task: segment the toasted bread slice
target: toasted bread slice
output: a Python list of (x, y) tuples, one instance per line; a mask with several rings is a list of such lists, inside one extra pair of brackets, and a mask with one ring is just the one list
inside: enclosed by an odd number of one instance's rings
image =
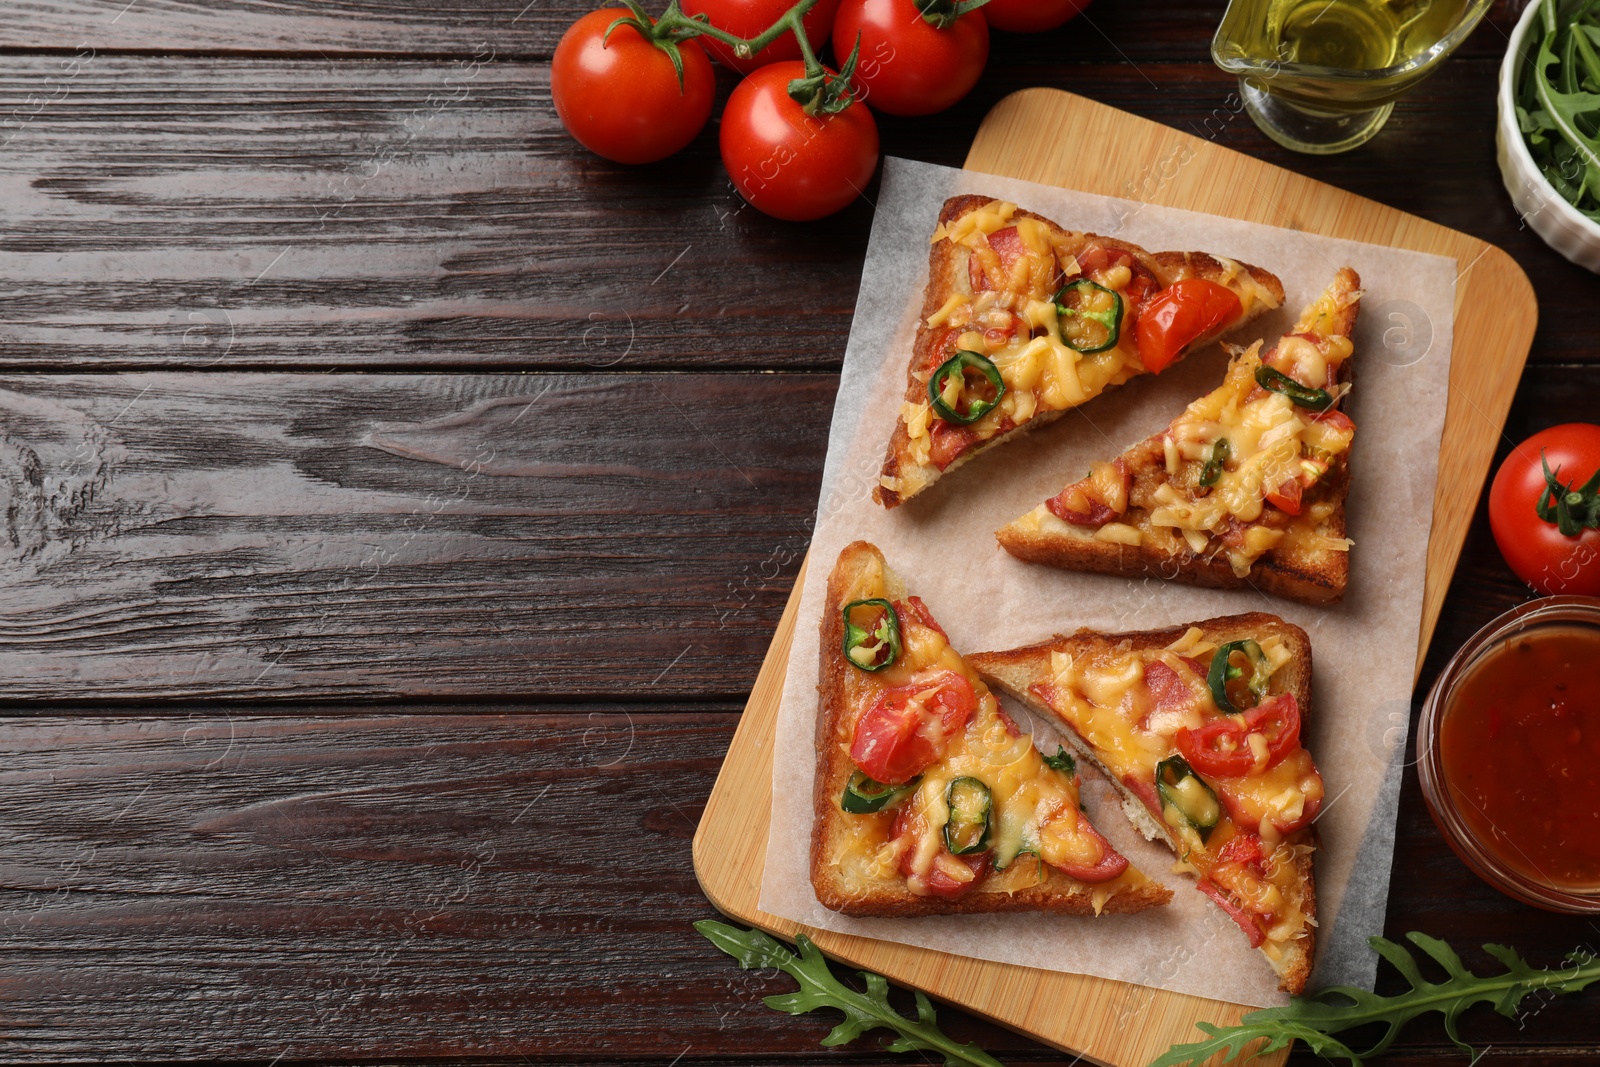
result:
[[(905, 403), (890, 442), (874, 499), (887, 508), (898, 506), (971, 457), (1023, 431), (1045, 424), (1110, 388), (1204, 346), (1283, 302), (1280, 279), (1264, 269), (1203, 252), (1147, 252), (1136, 245), (1090, 233), (1069, 231), (1039, 215), (987, 197), (963, 195), (945, 202), (930, 251), (929, 278), (909, 369)], [(1238, 307), (1202, 335), (1187, 339), (1176, 352), (1140, 352), (1138, 315), (1174, 283), (1195, 278), (1231, 291)], [(928, 384), (937, 369), (962, 349), (987, 358), (1007, 388), (994, 409), (968, 425), (945, 420), (932, 404)], [(1057, 314), (1053, 299), (1064, 284), (1084, 279), (1097, 283), (1092, 300), (1105, 302), (1101, 322)], [(1110, 340), (1111, 292), (1123, 308), (1115, 344), (1098, 351), (1082, 352), (1063, 341), (1064, 328), (1074, 343), (1090, 350)], [(1225, 293), (1217, 314), (1227, 314)]]
[[(1135, 912), (1170, 902), (1171, 892), (1128, 865), (1080, 813), (1076, 770), (1046, 764), (1028, 735), (1018, 733), (987, 688), (954, 650), (919, 600), (909, 597), (874, 545), (856, 541), (843, 551), (830, 577), (821, 630), (820, 700), (811, 871), (816, 897), (825, 907), (854, 916), (894, 916), (1034, 910), (1087, 914)], [(858, 768), (854, 753), (858, 724), (877, 707), (910, 690), (920, 694), (909, 701), (920, 738), (937, 737), (933, 763), (920, 767), (905, 794), (876, 813), (846, 813), (840, 803)], [(845, 655), (844, 605), (879, 598), (893, 602), (899, 621), (900, 651), (879, 670), (863, 670)], [(979, 778), (991, 793), (987, 850), (955, 857), (943, 836), (948, 783), (962, 776)], [(1084, 879), (1070, 875), (1054, 862), (1096, 860)], [(956, 720), (964, 707), (970, 718), (964, 724)], [(895, 755), (879, 747), (874, 758)], [(902, 771), (916, 764), (896, 760)]]
[[(1235, 354), (1222, 386), (1195, 402), (1166, 429), (1105, 464), (1096, 464), (1089, 476), (996, 532), (1000, 545), (1018, 559), (1074, 570), (1131, 575), (1149, 574), (1203, 586), (1234, 588), (1248, 586), (1305, 603), (1337, 603), (1348, 586), (1350, 542), (1346, 538), (1345, 500), (1350, 483), (1349, 450), (1355, 427), (1337, 406), (1353, 377), (1351, 336), (1360, 306), (1359, 278), (1351, 268), (1341, 268), (1331, 286), (1306, 309), (1290, 332), (1262, 357), (1259, 344)], [(1308, 402), (1319, 392), (1333, 403), (1315, 411), (1258, 384), (1258, 371), (1286, 373)], [(1229, 455), (1205, 484), (1218, 439), (1229, 441)]]
[[(1301, 993), (1313, 966), (1316, 899), (1312, 865), (1316, 829), (1309, 823), (1322, 803), (1323, 785), (1308, 754), (1298, 746), (1270, 766), (1237, 779), (1210, 774), (1196, 775), (1216, 792), (1215, 823), (1205, 836), (1173, 809), (1154, 781), (1161, 762), (1179, 754), (1176, 736), (1181, 726), (1223, 721), (1202, 674), (1222, 646), (1247, 639), (1257, 641), (1273, 668), (1261, 706), (1280, 708), (1288, 693), (1302, 721), (1310, 714), (1312, 652), (1305, 631), (1271, 614), (1251, 612), (1158, 631), (1106, 634), (1085, 630), (1017, 650), (974, 654), (968, 660), (985, 680), (1063, 727), (1080, 755), (1101, 769), (1124, 793), (1126, 814), (1149, 839), (1165, 841), (1198, 878), (1196, 882), (1228, 912), (1266, 955), (1286, 992)], [(1239, 859), (1258, 847), (1260, 867), (1241, 882)], [(1249, 899), (1276, 901), (1266, 914), (1252, 912)], [(1256, 832), (1249, 828), (1252, 817), (1260, 819)]]

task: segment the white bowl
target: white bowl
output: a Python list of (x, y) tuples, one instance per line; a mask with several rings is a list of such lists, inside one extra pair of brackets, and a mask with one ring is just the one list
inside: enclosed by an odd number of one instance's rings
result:
[(1535, 164), (1516, 120), (1514, 80), (1529, 58), (1521, 55), (1544, 0), (1528, 5), (1513, 32), (1499, 75), (1497, 136), (1498, 158), (1503, 181), (1517, 212), (1531, 229), (1570, 261), (1600, 274), (1600, 226), (1579, 212), (1551, 187)]

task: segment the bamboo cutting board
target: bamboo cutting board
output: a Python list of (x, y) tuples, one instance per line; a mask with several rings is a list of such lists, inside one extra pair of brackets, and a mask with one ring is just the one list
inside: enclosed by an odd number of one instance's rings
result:
[[(966, 160), (966, 169), (1354, 240), (1450, 256), (1459, 262), (1449, 401), (1441, 449), (1418, 660), (1424, 655), (1534, 333), (1538, 310), (1530, 282), (1506, 253), (1484, 242), (1149, 121), (1062, 91), (1032, 88), (1003, 99), (984, 120)], [(1142, 1067), (1175, 1043), (1197, 1039), (1196, 1020), (1230, 1024), (1249, 1008), (1088, 976), (1069, 975), (973, 959), (875, 940), (804, 929), (830, 957), (877, 972), (1098, 1063)], [(794, 627), (816, 621), (796, 619), (801, 569), (694, 839), (694, 863), (703, 891), (728, 916), (792, 940), (800, 926), (757, 909), (770, 810), (773, 733)], [(1254, 1062), (1280, 1065), (1286, 1052)]]

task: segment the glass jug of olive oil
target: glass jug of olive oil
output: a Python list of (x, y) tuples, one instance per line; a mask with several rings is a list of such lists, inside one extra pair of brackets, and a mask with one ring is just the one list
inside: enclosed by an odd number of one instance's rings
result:
[(1488, 10), (1492, 0), (1231, 0), (1212, 45), (1213, 58), (1221, 69), (1240, 75), (1243, 103), (1259, 127), (1277, 142), (1297, 151), (1323, 154), (1349, 150), (1373, 137), (1386, 121), (1396, 100), (1424, 78), (1467, 37)]

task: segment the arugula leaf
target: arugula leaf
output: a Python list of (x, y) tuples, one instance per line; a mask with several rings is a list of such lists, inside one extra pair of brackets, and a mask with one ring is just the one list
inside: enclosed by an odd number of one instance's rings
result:
[(766, 1006), (795, 1015), (830, 1007), (842, 1011), (846, 1017), (820, 1042), (824, 1046), (837, 1046), (855, 1040), (871, 1030), (881, 1028), (894, 1031), (899, 1037), (884, 1046), (890, 1052), (926, 1051), (942, 1054), (947, 1067), (1004, 1067), (1001, 1063), (973, 1044), (957, 1044), (938, 1029), (934, 1005), (922, 991), (915, 991), (917, 1018), (913, 1021), (903, 1016), (888, 1003), (889, 984), (883, 976), (864, 971), (859, 972), (867, 984), (863, 994), (835, 977), (821, 951), (803, 934), (797, 935), (798, 956), (790, 952), (783, 944), (759, 930), (744, 930), (713, 920), (694, 922), (696, 930), (739, 963), (742, 969), (778, 969), (799, 981), (801, 987), (795, 992), (763, 998)]
[(1052, 768), (1070, 777), (1076, 774), (1074, 757), (1062, 746), (1058, 745), (1058, 753), (1053, 756), (1045, 755), (1043, 758), (1045, 763)]
[[(1221, 1052), (1228, 1061), (1240, 1058), (1254, 1042), (1264, 1042), (1252, 1054), (1276, 1051), (1299, 1039), (1325, 1059), (1342, 1059), (1354, 1067), (1388, 1049), (1404, 1025), (1417, 1016), (1436, 1011), (1444, 1016), (1445, 1032), (1461, 1050), (1473, 1051), (1459, 1036), (1456, 1023), (1463, 1012), (1477, 1003), (1490, 1003), (1502, 1015), (1512, 1018), (1524, 998), (1542, 990), (1557, 995), (1575, 993), (1600, 980), (1600, 958), (1587, 951), (1574, 951), (1557, 970), (1530, 967), (1513, 949), (1491, 943), (1483, 949), (1507, 968), (1503, 973), (1481, 977), (1470, 972), (1447, 943), (1413, 931), (1406, 938), (1446, 970), (1445, 982), (1428, 982), (1421, 974), (1416, 957), (1403, 946), (1380, 937), (1369, 938), (1369, 945), (1400, 972), (1412, 988), (1388, 997), (1350, 986), (1331, 987), (1307, 998), (1294, 997), (1287, 1006), (1259, 1010), (1243, 1016), (1239, 1024), (1227, 1028), (1198, 1022), (1208, 1039), (1174, 1046), (1149, 1067), (1178, 1067), (1200, 1063)], [(1357, 1052), (1332, 1034), (1372, 1024), (1386, 1024), (1386, 1031), (1373, 1047)]]
[(1600, 15), (1593, 0), (1538, 0), (1540, 19), (1532, 29), (1523, 56), (1524, 68), (1519, 78), (1516, 104), (1518, 121), (1536, 165), (1555, 190), (1583, 214), (1600, 221), (1600, 48)]

